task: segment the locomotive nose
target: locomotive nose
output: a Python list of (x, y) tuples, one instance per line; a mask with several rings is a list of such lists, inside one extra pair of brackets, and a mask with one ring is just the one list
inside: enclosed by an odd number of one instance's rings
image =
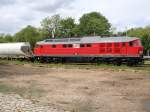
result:
[(143, 56), (144, 47), (143, 49), (143, 47), (139, 47), (139, 55), (142, 56)]

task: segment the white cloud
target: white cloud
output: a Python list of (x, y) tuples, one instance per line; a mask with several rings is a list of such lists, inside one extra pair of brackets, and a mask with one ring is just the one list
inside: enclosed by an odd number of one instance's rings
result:
[(16, 3), (16, 1), (14, 0), (1, 0), (0, 2), (0, 6), (10, 5)]
[(149, 8), (150, 1), (148, 0), (97, 0), (93, 0), (89, 1), (85, 0), (35, 0), (37, 1), (29, 0), (1, 0), (0, 3), (0, 12), (1, 16), (0, 23), (0, 33), (12, 33), (12, 34), (16, 32), (27, 25), (41, 26), (40, 25), (40, 21), (44, 18), (48, 16), (50, 16), (56, 13), (57, 13), (65, 17), (67, 16), (71, 16), (74, 18), (78, 19), (83, 15), (81, 14), (87, 13), (92, 11), (96, 11), (100, 12), (109, 19), (110, 23), (111, 23), (119, 30), (123, 30), (127, 28), (134, 27), (142, 27), (148, 25), (150, 25), (150, 12), (149, 14), (150, 6)]
[[(150, 1), (148, 0), (110, 0), (94, 0), (86, 2), (88, 1), (86, 0), (82, 0), (82, 2), (80, 1), (78, 1), (78, 5), (75, 6), (75, 9), (81, 12), (81, 13), (93, 11), (97, 11), (100, 12), (109, 19), (110, 23), (111, 23), (115, 26), (116, 26), (118, 30), (123, 30), (127, 28), (125, 27), (130, 27), (132, 26), (137, 27), (144, 26), (148, 24), (150, 24), (150, 22), (146, 22), (145, 19), (145, 17), (150, 16), (149, 10), (150, 12), (150, 6), (149, 8)], [(77, 16), (80, 15), (79, 13)]]

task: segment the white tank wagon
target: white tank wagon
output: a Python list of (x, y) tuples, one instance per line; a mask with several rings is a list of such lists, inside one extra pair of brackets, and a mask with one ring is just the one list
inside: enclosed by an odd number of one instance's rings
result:
[(0, 57), (3, 58), (7, 58), (5, 57), (12, 58), (22, 58), (31, 56), (32, 54), (31, 48), (29, 43), (24, 42), (20, 42), (18, 43), (0, 43)]

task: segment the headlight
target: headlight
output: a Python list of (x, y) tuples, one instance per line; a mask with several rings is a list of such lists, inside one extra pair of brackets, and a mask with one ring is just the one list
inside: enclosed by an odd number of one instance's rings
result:
[(143, 53), (143, 51), (139, 51), (139, 54), (142, 55)]

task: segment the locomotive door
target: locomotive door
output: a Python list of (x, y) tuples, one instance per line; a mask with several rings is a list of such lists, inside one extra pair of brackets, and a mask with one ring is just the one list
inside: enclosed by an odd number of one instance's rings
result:
[(126, 55), (127, 53), (127, 49), (125, 41), (124, 43), (122, 43), (121, 47), (121, 51), (122, 55)]

